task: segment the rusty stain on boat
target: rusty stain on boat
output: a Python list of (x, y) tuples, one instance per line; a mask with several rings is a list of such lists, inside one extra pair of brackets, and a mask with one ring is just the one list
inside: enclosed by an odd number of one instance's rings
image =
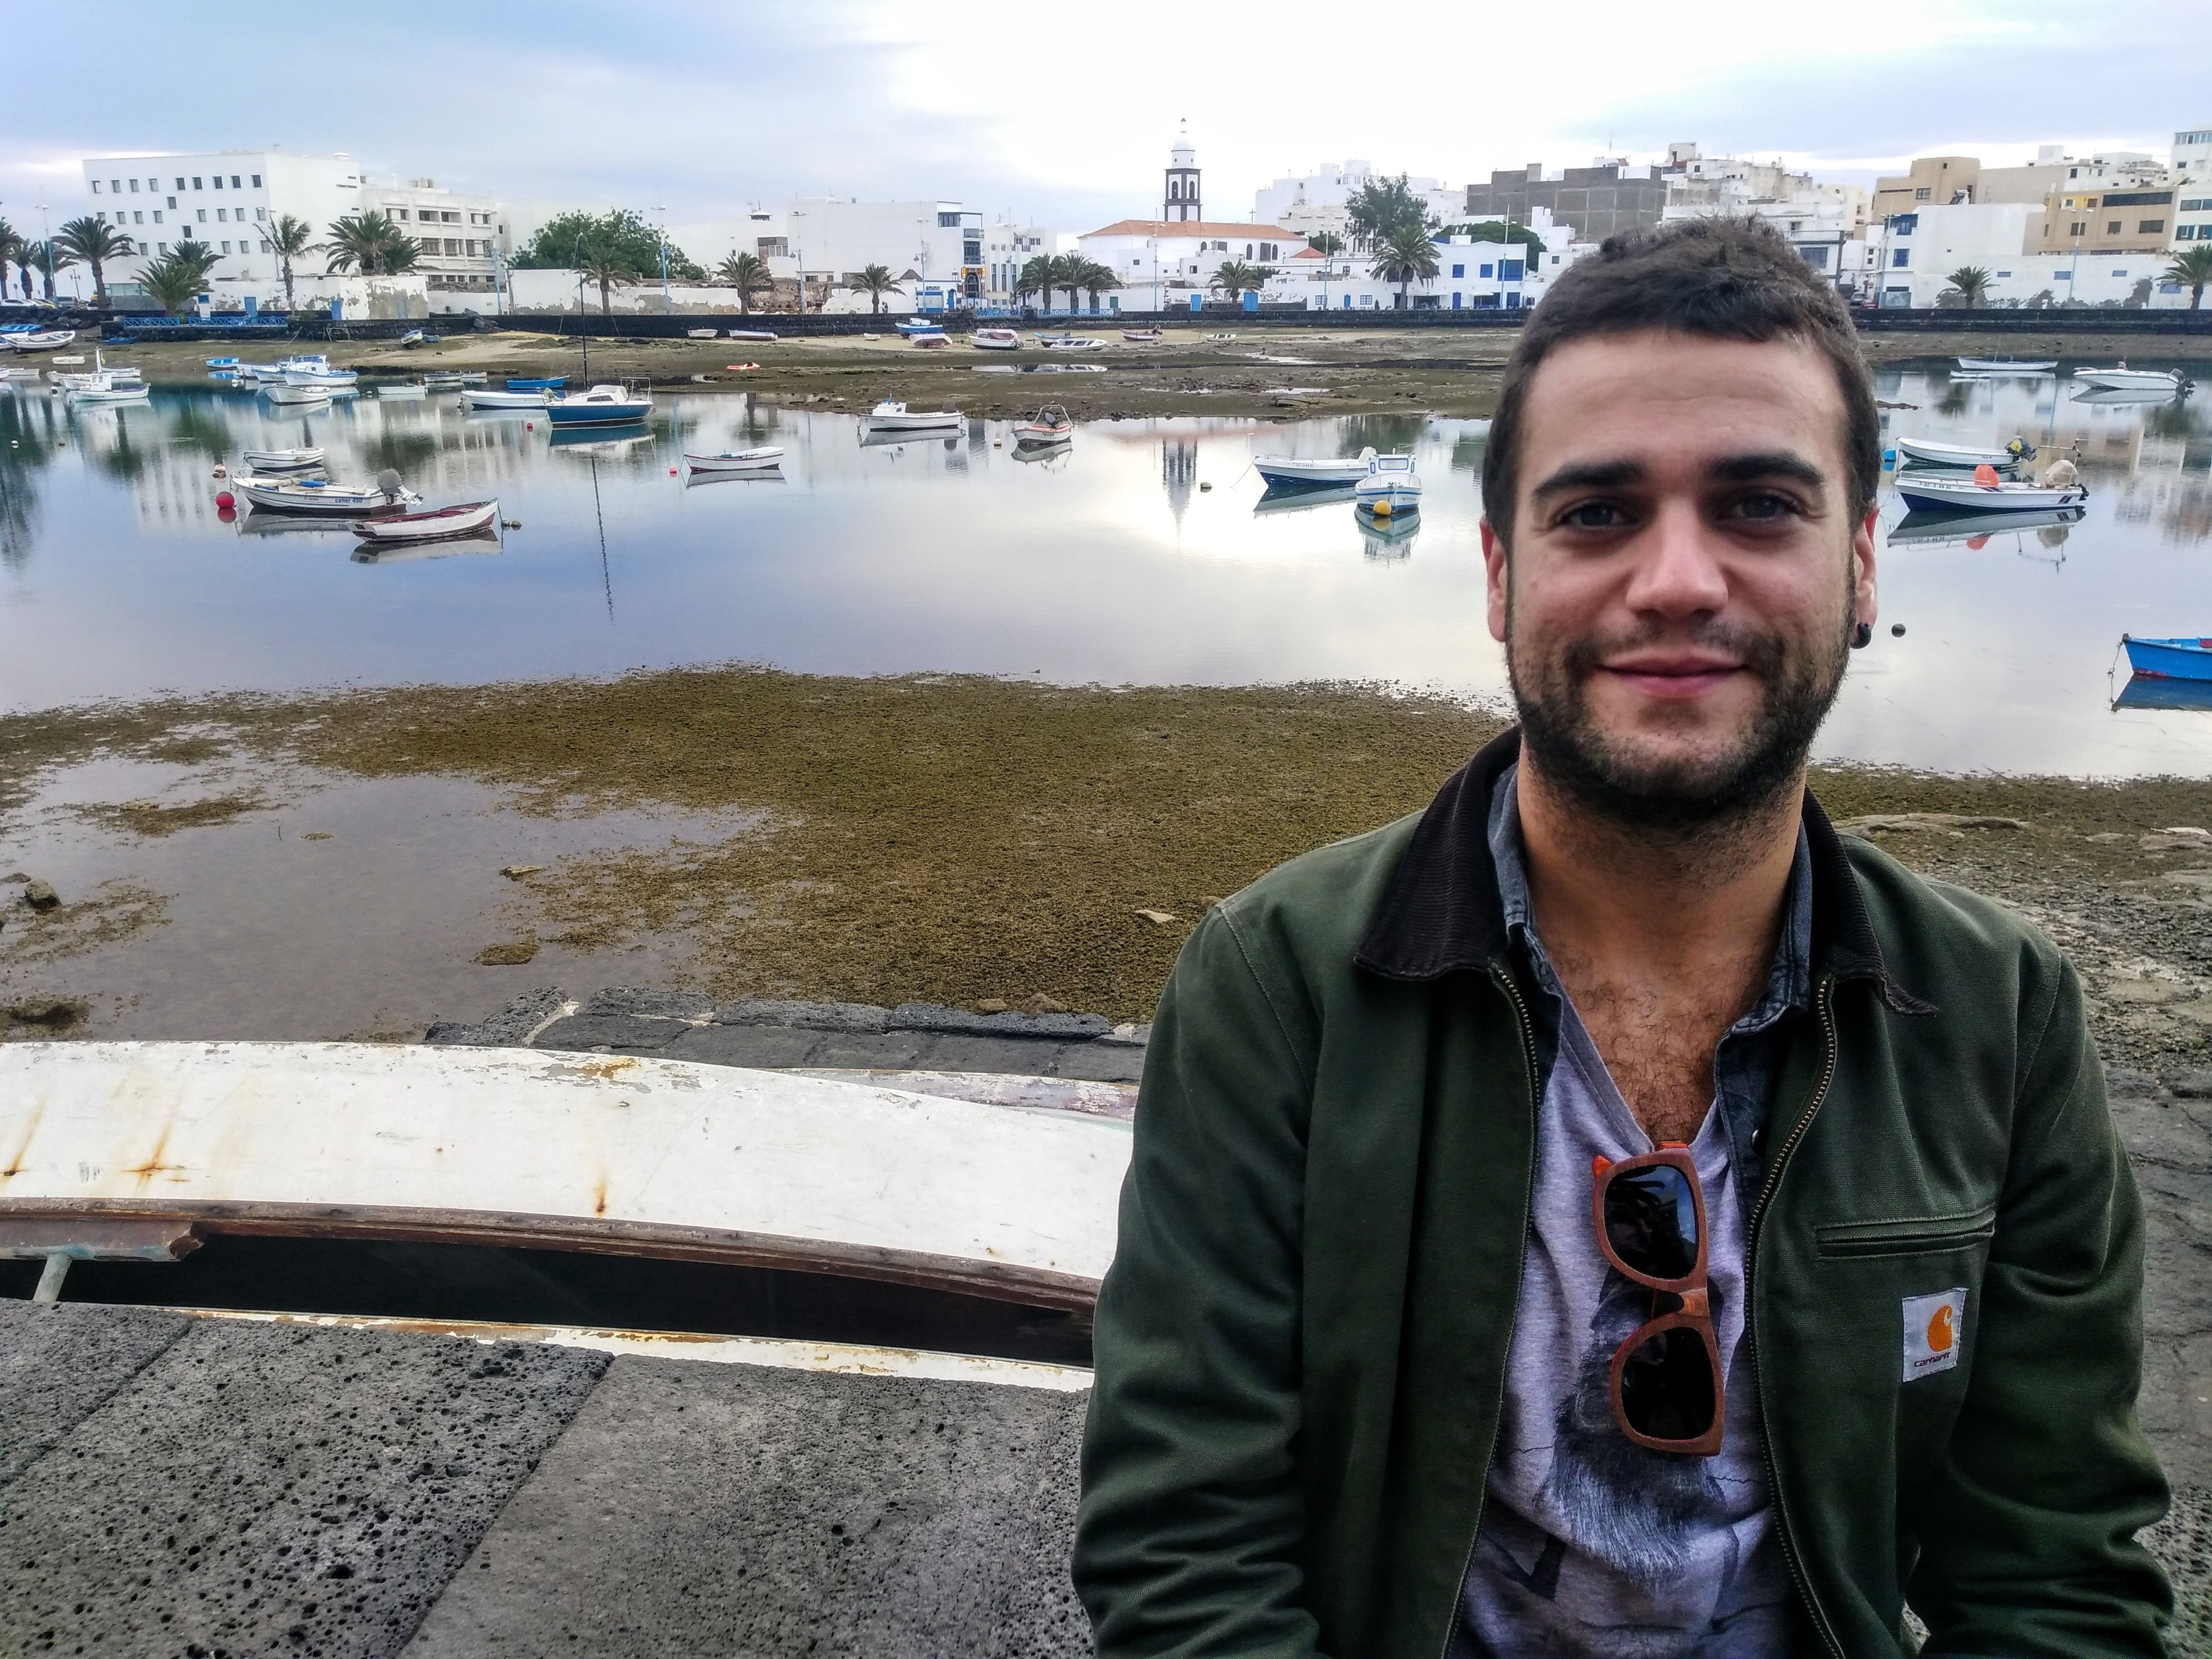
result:
[(45, 1108), (45, 1102), (41, 1100), (32, 1107), (21, 1140), (5, 1168), (0, 1170), (0, 1182), (22, 1173), (28, 1148), (38, 1130)]
[(143, 1164), (122, 1169), (119, 1173), (137, 1177), (139, 1188), (143, 1191), (156, 1174), (184, 1170), (186, 1165), (165, 1164), (162, 1159), (173, 1124), (164, 1123), (152, 1151)]

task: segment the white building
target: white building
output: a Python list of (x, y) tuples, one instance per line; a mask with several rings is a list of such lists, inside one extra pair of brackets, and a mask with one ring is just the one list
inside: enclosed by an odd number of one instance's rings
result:
[(983, 301), (986, 270), (982, 215), (952, 201), (877, 202), (817, 198), (794, 201), (785, 213), (780, 236), (764, 228), (755, 246), (779, 277), (793, 277), (803, 269), (810, 282), (823, 278), (832, 286), (850, 286), (858, 272), (874, 264), (885, 266), (901, 283), (899, 304), (915, 311), (973, 307)]
[[(1543, 240), (1544, 250), (1538, 254), (1525, 243), (1477, 240), (1465, 235), (1438, 234), (1431, 239), (1439, 269), (1435, 278), (1412, 282), (1406, 291), (1408, 308), (1415, 310), (1523, 309), (1534, 307), (1563, 270), (1589, 246), (1571, 245), (1571, 228), (1554, 222), (1548, 210), (1539, 207), (1532, 228)], [(1399, 307), (1399, 285), (1372, 276), (1372, 258), (1352, 253), (1326, 258), (1308, 249), (1276, 274), (1260, 296), (1264, 304), (1301, 304), (1304, 308), (1353, 311), (1390, 309)]]
[(2174, 242), (2177, 248), (2212, 240), (2212, 127), (2175, 132), (2170, 171), (2177, 194)]
[[(1958, 203), (1925, 204), (1914, 212), (1893, 214), (1869, 234), (1869, 241), (1879, 250), (1875, 264), (1879, 275), (1879, 303), (1884, 307), (1933, 307), (1937, 295), (1949, 286), (1948, 273), (1965, 266), (1977, 266), (1992, 272), (1991, 301), (2010, 299), (2033, 258), (2021, 252), (2031, 224), (2041, 222), (2039, 205), (2020, 202)], [(2027, 300), (2035, 289), (2017, 295)]]
[(1225, 262), (1278, 267), (1309, 252), (1304, 238), (1284, 226), (1228, 222), (1129, 219), (1119, 222), (1078, 237), (1077, 251), (1111, 270), (1122, 284), (1107, 308), (1140, 311), (1189, 309), (1193, 297), (1206, 299), (1212, 279)]
[[(1352, 196), (1377, 178), (1370, 161), (1350, 159), (1343, 163), (1322, 162), (1310, 173), (1278, 178), (1256, 193), (1253, 218), (1257, 222), (1286, 227), (1309, 238), (1326, 233), (1349, 240), (1348, 204)], [(1432, 221), (1441, 224), (1464, 219), (1464, 191), (1432, 177), (1408, 177), (1407, 186), (1428, 209)]]
[[(417, 266), (429, 289), (490, 291), (495, 248), (505, 246), (506, 228), (495, 198), (458, 196), (422, 179), (409, 184), (368, 179), (349, 156), (301, 155), (270, 149), (191, 154), (168, 153), (89, 159), (82, 161), (88, 211), (130, 234), (140, 253), (110, 270), (110, 284), (129, 293), (143, 263), (191, 239), (216, 253), (211, 291), (251, 291), (264, 298), (282, 293), (279, 267), (264, 233), (270, 221), (289, 214), (309, 224), (321, 240), (337, 219), (373, 210), (387, 211), (414, 236), (423, 251)], [(295, 277), (321, 272), (325, 258), (319, 252), (295, 261)]]

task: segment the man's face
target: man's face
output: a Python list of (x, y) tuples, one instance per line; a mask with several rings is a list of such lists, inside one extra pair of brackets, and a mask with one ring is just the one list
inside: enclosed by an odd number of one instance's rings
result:
[(1855, 513), (1844, 448), (1844, 403), (1832, 367), (1814, 346), (1786, 340), (1757, 344), (1654, 331), (1571, 342), (1548, 356), (1530, 382), (1521, 439), (1510, 556), (1488, 522), (1484, 526), (1491, 632), (1504, 644), (1528, 750), (1545, 775), (1601, 809), (1655, 823), (1698, 823), (1754, 807), (1793, 778), (1840, 682), (1853, 626), (1875, 619), (1873, 513)]

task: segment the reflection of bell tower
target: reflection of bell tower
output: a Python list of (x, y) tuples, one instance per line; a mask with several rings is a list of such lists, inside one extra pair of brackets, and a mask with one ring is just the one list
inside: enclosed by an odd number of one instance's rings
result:
[(1194, 439), (1166, 439), (1162, 443), (1162, 476), (1170, 510), (1179, 529), (1196, 483), (1198, 446)]
[(1187, 119), (1182, 125), (1171, 153), (1170, 163), (1166, 171), (1163, 218), (1166, 221), (1201, 221), (1200, 175), (1188, 137)]

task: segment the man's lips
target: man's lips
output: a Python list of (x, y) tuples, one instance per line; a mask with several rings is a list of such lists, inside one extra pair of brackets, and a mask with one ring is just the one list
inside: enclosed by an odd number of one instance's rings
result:
[(1601, 665), (1599, 670), (1650, 697), (1669, 699), (1687, 699), (1700, 696), (1747, 671), (1740, 660), (1700, 653), (1636, 654)]

